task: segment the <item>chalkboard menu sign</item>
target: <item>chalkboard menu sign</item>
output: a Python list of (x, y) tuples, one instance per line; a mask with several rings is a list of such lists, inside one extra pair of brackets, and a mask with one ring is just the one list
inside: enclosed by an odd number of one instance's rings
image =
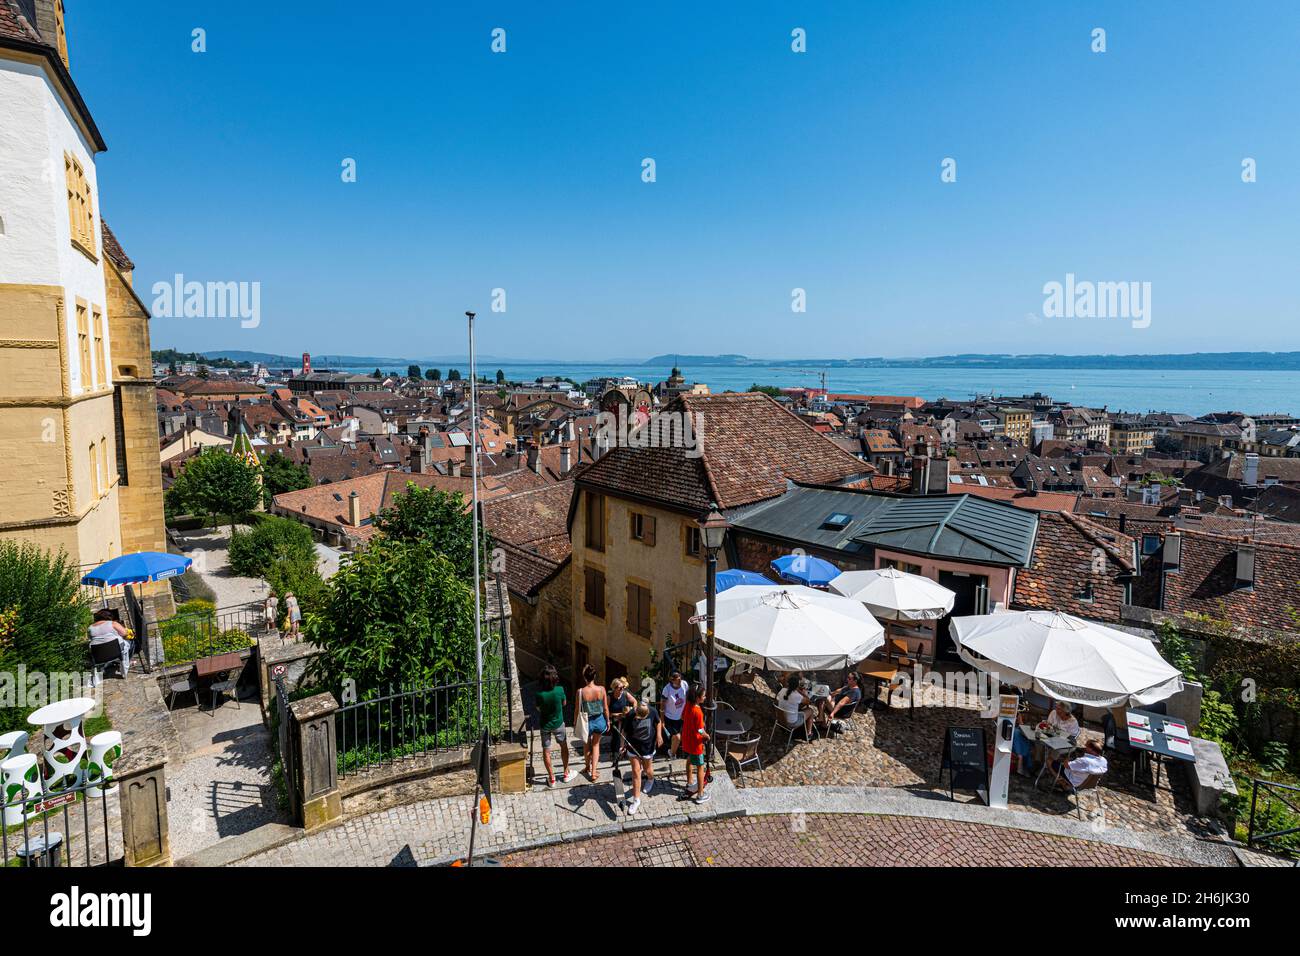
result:
[(946, 734), (941, 769), (948, 769), (950, 799), (954, 796), (954, 790), (958, 788), (972, 790), (982, 795), (987, 792), (988, 778), (985, 729), (977, 727), (948, 727)]

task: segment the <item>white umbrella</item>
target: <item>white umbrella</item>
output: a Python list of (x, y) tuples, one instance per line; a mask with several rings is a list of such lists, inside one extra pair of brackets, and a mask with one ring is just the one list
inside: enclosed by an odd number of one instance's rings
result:
[(888, 567), (874, 570), (843, 572), (831, 581), (829, 586), (835, 592), (862, 603), (878, 618), (894, 621), (919, 621), (940, 619), (951, 612), (955, 598), (954, 592), (928, 578)]
[[(830, 670), (858, 662), (883, 645), (883, 627), (858, 601), (799, 585), (780, 586), (740, 585), (716, 596), (715, 637), (726, 657), (777, 670)], [(697, 603), (697, 613), (706, 614), (707, 601)]]
[(1105, 707), (1149, 704), (1173, 695), (1182, 688), (1182, 674), (1160, 656), (1153, 643), (1143, 638), (1063, 613), (1048, 611), (1024, 611), (952, 618), (951, 631), (961, 658), (979, 669), (996, 673), (1002, 681), (1075, 703)]

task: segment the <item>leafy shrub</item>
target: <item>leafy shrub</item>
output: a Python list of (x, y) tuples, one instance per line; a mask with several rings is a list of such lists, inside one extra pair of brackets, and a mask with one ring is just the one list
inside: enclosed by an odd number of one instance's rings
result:
[[(88, 628), (91, 618), (90, 607), (79, 586), (79, 574), (64, 553), (53, 554), (29, 543), (0, 542), (0, 672), (15, 674), (21, 664), (28, 672), (59, 673), (83, 673), (88, 667)], [(0, 708), (0, 717), (5, 728), (24, 727), (26, 714), (32, 708)]]
[(277, 564), (288, 561), (303, 561), (315, 563), (315, 551), (313, 538), (310, 529), (294, 520), (275, 516), (267, 516), (247, 531), (236, 531), (232, 536), (228, 552), (230, 567), (235, 574), (246, 577), (266, 577)]

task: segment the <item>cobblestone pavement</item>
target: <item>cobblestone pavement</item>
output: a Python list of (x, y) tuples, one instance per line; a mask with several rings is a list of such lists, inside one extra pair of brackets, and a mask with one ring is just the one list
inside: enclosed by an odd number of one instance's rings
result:
[(623, 834), (578, 843), (562, 844), (507, 855), (502, 862), (510, 866), (773, 866), (1176, 866), (1191, 865), (1182, 860), (1103, 843), (970, 823), (891, 816), (810, 815), (791, 819), (783, 816), (739, 817)]
[[(607, 764), (602, 765), (601, 782), (592, 784), (580, 775), (568, 785), (534, 787), (524, 794), (500, 794), (495, 797), (491, 824), (478, 830), (476, 852), (497, 852), (548, 839), (575, 839), (698, 819), (712, 819), (721, 814), (738, 812), (735, 787), (725, 774), (715, 773), (715, 783), (708, 788), (714, 798), (703, 805), (683, 798), (683, 763), (675, 761), (676, 778), (667, 779), (667, 761), (656, 763), (659, 780), (652, 794), (643, 798), (638, 814), (629, 817), (618, 804), (619, 795)], [(444, 862), (466, 854), (473, 811), (472, 797), (460, 796), (409, 804), (365, 815), (243, 860), (240, 865), (269, 866), (410, 866)]]
[[(750, 716), (763, 741), (759, 751), (764, 770), (745, 769), (747, 786), (839, 786), (854, 785), (948, 794), (940, 783), (940, 750), (948, 726), (982, 726), (991, 731), (991, 722), (980, 717), (975, 698), (926, 686), (913, 711), (897, 696), (890, 711), (860, 709), (853, 719), (853, 734), (831, 740), (797, 741), (787, 749), (780, 734), (773, 743), (766, 740), (773, 724), (773, 700), (770, 688), (758, 679), (751, 686), (727, 685), (722, 698)], [(1162, 772), (1160, 788), (1152, 788), (1153, 773), (1138, 774), (1136, 786), (1132, 781), (1132, 765), (1126, 757), (1112, 758), (1101, 791), (1105, 817), (1131, 828), (1197, 838), (1214, 833), (1213, 824), (1197, 817), (1181, 768), (1172, 774)], [(1045, 777), (1041, 790), (1034, 787), (1032, 779), (1012, 775), (1009, 805), (1053, 816), (1075, 815), (1073, 799), (1048, 790)], [(1095, 798), (1085, 794), (1084, 807), (1087, 816), (1099, 815)], [(958, 793), (958, 799), (972, 799), (971, 795)], [(1084, 737), (1100, 736), (1085, 730)]]

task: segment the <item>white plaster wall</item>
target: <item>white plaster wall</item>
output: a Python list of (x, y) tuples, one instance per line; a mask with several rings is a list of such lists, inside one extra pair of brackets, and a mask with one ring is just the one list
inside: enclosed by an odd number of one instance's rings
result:
[[(0, 216), (4, 217), (6, 235), (0, 239), (0, 283), (61, 285), (65, 298), (65, 338), (74, 396), (96, 385), (101, 388), (112, 383), (112, 354), (103, 267), (73, 246), (67, 205), (63, 155), (67, 151), (80, 161), (90, 185), (95, 223), (96, 256), (101, 258), (100, 209), (94, 153), (42, 66), (0, 58)], [(101, 309), (107, 369), (94, 368), (95, 383), (81, 383), (77, 346), (75, 300), (79, 298)], [(92, 366), (95, 365), (92, 322)]]

